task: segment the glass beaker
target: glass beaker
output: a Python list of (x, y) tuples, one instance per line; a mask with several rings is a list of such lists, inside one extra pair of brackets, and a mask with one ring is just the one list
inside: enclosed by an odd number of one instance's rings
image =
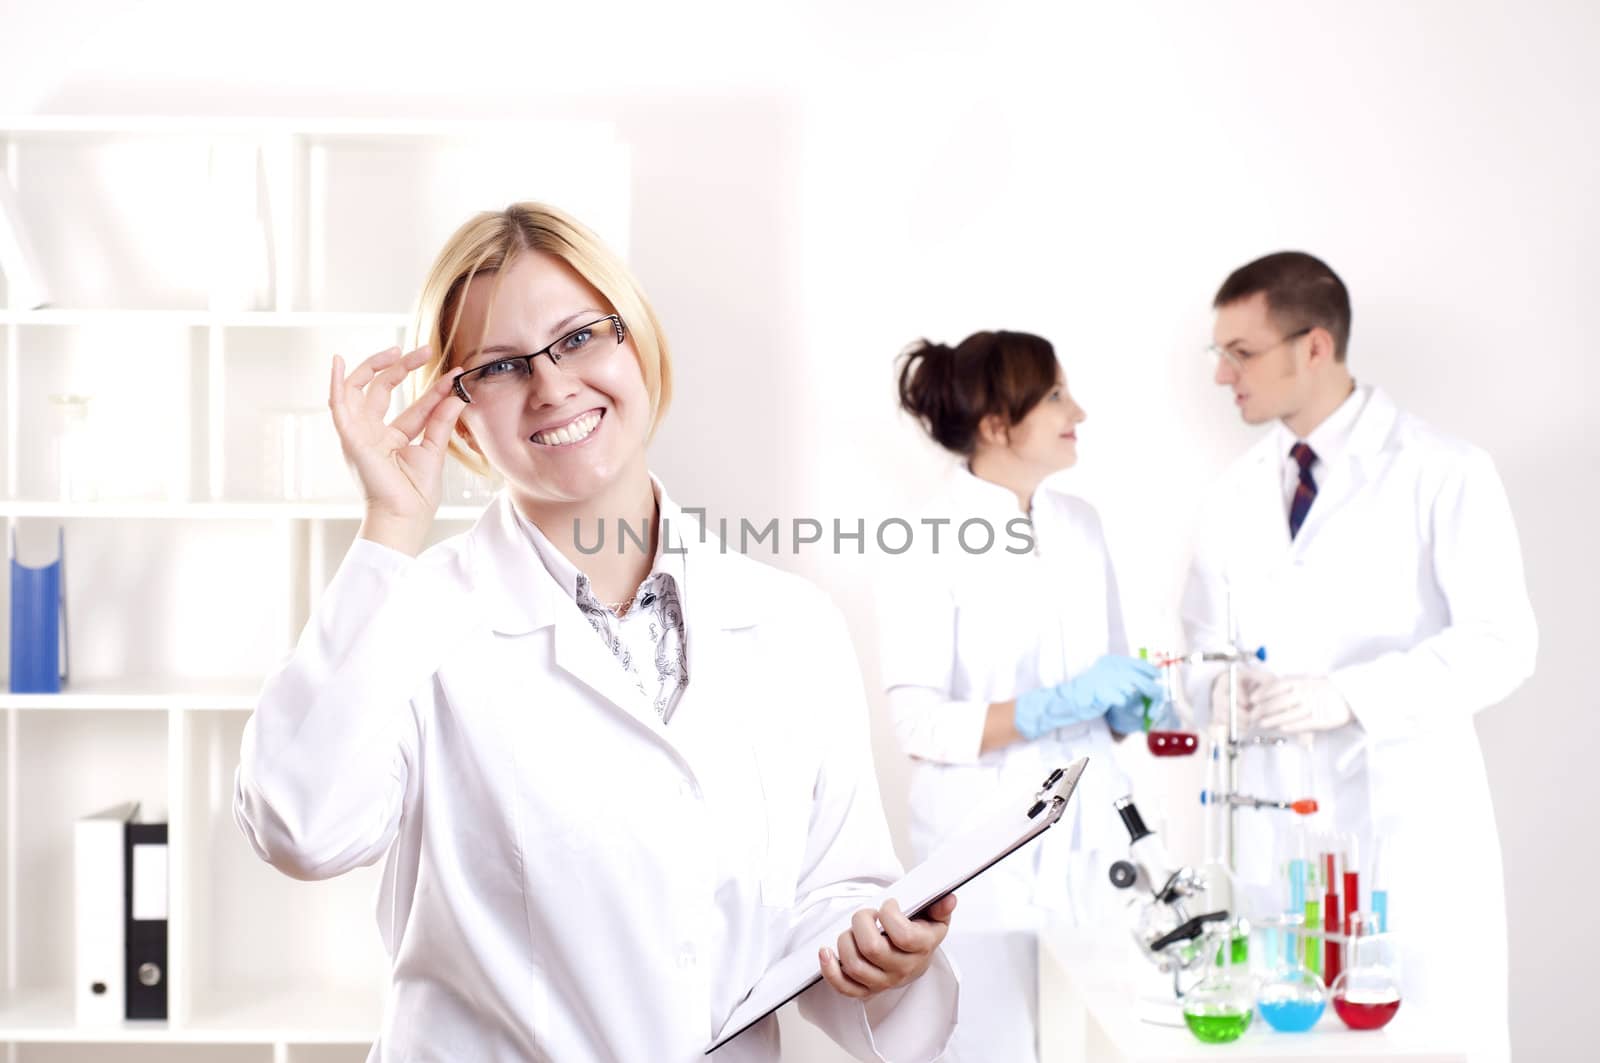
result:
[(1235, 961), (1248, 951), (1239, 949), (1234, 926), (1229, 921), (1220, 933), (1208, 935), (1204, 947), (1206, 953), (1215, 956), (1216, 962), (1199, 984), (1183, 995), (1182, 1008), (1186, 1025), (1201, 1042), (1214, 1044), (1229, 1043), (1241, 1037), (1249, 1027), (1253, 1016), (1255, 999), (1254, 984), (1245, 965)]
[(1349, 1029), (1370, 1030), (1382, 1028), (1392, 1020), (1402, 1003), (1397, 952), (1390, 937), (1379, 933), (1377, 916), (1370, 912), (1357, 912), (1350, 915), (1350, 933), (1345, 956), (1345, 968), (1330, 988), (1334, 1010)]
[(90, 397), (81, 395), (69, 394), (54, 394), (47, 396), (50, 407), (51, 456), (54, 492), (59, 501), (70, 502), (94, 501), (97, 493), (92, 476), (93, 458), (90, 437)]
[(1315, 1026), (1326, 1009), (1328, 994), (1320, 978), (1301, 965), (1280, 969), (1264, 982), (1257, 998), (1257, 1005), (1264, 1019), (1273, 1029), (1283, 1032), (1305, 1032)]

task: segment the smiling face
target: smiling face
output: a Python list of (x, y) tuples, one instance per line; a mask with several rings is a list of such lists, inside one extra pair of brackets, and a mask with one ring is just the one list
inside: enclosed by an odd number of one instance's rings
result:
[(984, 441), (979, 444), (980, 451), (986, 447), (1002, 447), (1031, 476), (1039, 479), (1076, 464), (1078, 455), (1076, 429), (1086, 418), (1086, 413), (1073, 399), (1067, 388), (1064, 375), (1058, 367), (1054, 386), (1022, 419), (1004, 431), (1004, 440)]
[[(602, 502), (647, 481), (645, 446), (652, 420), (651, 404), (634, 346), (624, 326), (623, 343), (606, 331), (580, 347), (564, 342), (556, 350), (570, 350), (558, 363), (544, 355), (534, 359), (531, 376), (475, 389), (461, 419), (462, 435), (504, 479), (514, 500), (528, 509)], [(500, 273), (478, 274), (465, 290), (454, 364), (471, 370), (542, 349), (615, 311), (602, 295), (559, 257), (540, 252), (525, 252)], [(494, 372), (516, 376), (521, 368), (507, 363)]]

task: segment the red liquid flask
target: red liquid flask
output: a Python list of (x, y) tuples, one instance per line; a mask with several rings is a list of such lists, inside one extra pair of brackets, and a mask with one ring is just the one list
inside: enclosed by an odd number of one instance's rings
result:
[(1398, 997), (1384, 1001), (1368, 1002), (1352, 1001), (1340, 994), (1333, 997), (1333, 1006), (1340, 1019), (1350, 1028), (1356, 1030), (1367, 1030), (1380, 1029), (1391, 1021), (1399, 1009), (1401, 1001)]
[(1351, 1030), (1375, 1030), (1386, 1026), (1399, 1010), (1402, 1000), (1397, 961), (1392, 939), (1378, 932), (1377, 918), (1373, 913), (1356, 911), (1349, 915), (1350, 931), (1345, 968), (1329, 988), (1335, 1012)]
[(1195, 753), (1198, 748), (1198, 736), (1190, 732), (1159, 730), (1147, 732), (1147, 748), (1153, 756), (1163, 757), (1186, 756)]

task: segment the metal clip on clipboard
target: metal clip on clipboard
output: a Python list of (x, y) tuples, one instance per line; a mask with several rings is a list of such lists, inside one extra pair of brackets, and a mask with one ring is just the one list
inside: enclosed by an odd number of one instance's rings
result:
[[(1051, 772), (1035, 793), (1019, 792), (984, 821), (944, 842), (930, 856), (875, 898), (862, 898), (859, 907), (879, 908), (892, 898), (911, 919), (923, 914), (939, 899), (956, 890), (1044, 833), (1060, 819), (1087, 764), (1087, 758), (1080, 758)], [(848, 912), (839, 922), (796, 947), (770, 967), (731, 1014), (705, 1052), (709, 1055), (821, 980), (817, 954), (819, 947), (832, 944), (851, 925)]]

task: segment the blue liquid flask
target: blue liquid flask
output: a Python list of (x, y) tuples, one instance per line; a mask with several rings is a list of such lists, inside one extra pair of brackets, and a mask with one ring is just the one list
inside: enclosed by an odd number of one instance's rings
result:
[(1313, 1028), (1323, 1015), (1327, 1005), (1327, 992), (1320, 978), (1303, 967), (1295, 967), (1280, 972), (1263, 985), (1258, 996), (1257, 1005), (1265, 1021), (1276, 1031), (1291, 1033), (1304, 1032)]

